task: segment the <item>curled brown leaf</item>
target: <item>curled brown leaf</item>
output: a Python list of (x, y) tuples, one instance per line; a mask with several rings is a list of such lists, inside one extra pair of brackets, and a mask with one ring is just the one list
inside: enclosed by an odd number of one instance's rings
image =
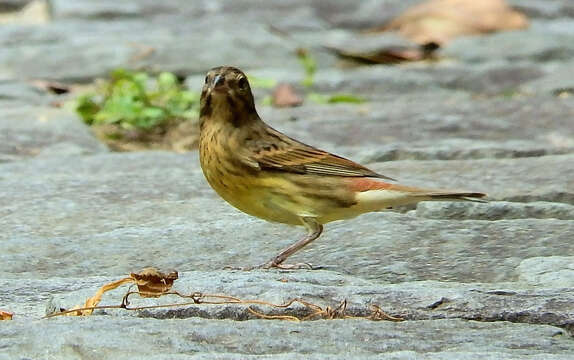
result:
[(7, 311), (1, 310), (0, 311), (0, 320), (12, 320), (13, 316), (13, 313)]
[(170, 290), (175, 280), (178, 279), (178, 273), (175, 271), (168, 273), (163, 273), (154, 268), (147, 268), (138, 273), (131, 273), (130, 276), (137, 285), (140, 295), (146, 297), (158, 297)]
[(528, 18), (523, 14), (513, 9), (503, 0), (429, 0), (414, 6), (410, 8), (386, 25), (370, 30), (375, 32), (388, 31), (395, 31), (407, 38), (421, 45), (432, 43), (442, 46), (456, 37), (466, 35), (476, 35), (500, 31), (522, 29), (528, 27)]
[(293, 107), (301, 105), (303, 103), (303, 99), (297, 94), (294, 88), (290, 85), (285, 83), (280, 83), (274, 90), (272, 96), (272, 102), (273, 106), (278, 107)]

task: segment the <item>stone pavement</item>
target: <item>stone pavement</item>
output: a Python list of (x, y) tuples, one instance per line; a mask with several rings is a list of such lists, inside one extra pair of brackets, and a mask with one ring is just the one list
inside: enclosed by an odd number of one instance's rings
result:
[[(279, 2), (239, 1), (120, 1), (52, 0), (53, 21), (45, 25), (0, 25), (0, 288), (0, 309), (15, 312), (14, 320), (0, 322), (0, 359), (300, 359), (379, 359), (572, 359), (574, 355), (574, 146), (574, 5), (568, 0), (510, 0), (532, 19), (529, 30), (458, 39), (441, 51), (441, 62), (337, 68), (337, 58), (323, 46), (346, 43), (356, 29), (381, 23), (417, 1), (370, 0), (365, 2), (288, 0)], [(33, 88), (31, 80), (87, 82), (121, 65), (178, 72), (194, 90), (200, 87), (206, 69), (228, 63), (247, 69), (250, 74), (296, 83), (304, 76), (293, 52), (296, 45), (310, 47), (319, 62), (316, 91), (356, 93), (369, 99), (365, 104), (320, 105), (308, 103), (299, 108), (281, 109), (259, 106), (260, 115), (275, 127), (295, 137), (363, 163), (406, 184), (487, 191), (491, 203), (420, 203), (416, 209), (364, 215), (353, 220), (328, 224), (323, 236), (293, 259), (326, 266), (319, 271), (223, 271), (224, 266), (259, 264), (301, 235), (302, 229), (264, 222), (238, 212), (218, 198), (203, 179), (196, 152), (181, 154), (161, 152), (112, 153), (99, 143), (71, 111), (49, 106), (60, 97)], [(191, 306), (134, 312), (108, 309), (88, 318), (41, 319), (47, 307), (79, 305), (101, 285), (148, 266), (179, 270), (176, 290), (226, 294), (280, 303), (296, 297), (331, 307), (346, 298), (350, 315), (365, 315), (372, 303), (406, 321), (324, 320), (297, 323), (254, 319), (245, 306)], [(104, 304), (121, 302), (121, 291), (104, 297)], [(290, 41), (269, 30), (269, 23), (290, 34)], [(148, 305), (173, 299), (141, 299), (138, 303)], [(13, 6), (24, 1), (0, 1)], [(257, 90), (259, 102), (267, 90)]]

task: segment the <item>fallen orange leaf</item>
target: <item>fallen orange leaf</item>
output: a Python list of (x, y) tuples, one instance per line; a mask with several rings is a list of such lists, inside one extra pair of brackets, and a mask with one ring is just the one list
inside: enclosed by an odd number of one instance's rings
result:
[(528, 20), (525, 15), (513, 9), (503, 0), (430, 0), (412, 7), (383, 27), (372, 29), (372, 31), (397, 31), (403, 36), (421, 45), (433, 43), (440, 46), (459, 36), (468, 35), (474, 35), (509, 30), (522, 29), (528, 27)]
[(166, 274), (161, 272), (154, 268), (147, 268), (138, 273), (131, 273), (129, 277), (118, 280), (104, 285), (97, 291), (95, 295), (87, 299), (83, 306), (76, 306), (66, 311), (71, 311), (65, 316), (87, 316), (92, 314), (95, 307), (99, 304), (104, 293), (117, 288), (122, 285), (129, 283), (135, 283), (138, 287), (140, 296), (145, 297), (158, 297), (170, 290), (174, 281), (179, 277), (176, 271)]
[(178, 279), (178, 273), (174, 271), (166, 274), (161, 272), (154, 268), (147, 268), (138, 273), (131, 273), (130, 276), (137, 285), (141, 297), (158, 297), (170, 290), (175, 280)]
[(272, 102), (273, 106), (278, 107), (293, 107), (298, 106), (302, 104), (303, 100), (295, 91), (295, 90), (292, 86), (288, 84), (282, 83), (277, 86), (274, 90), (272, 96)]
[(112, 290), (124, 284), (133, 282), (133, 278), (126, 278), (106, 284), (99, 289), (94, 296), (88, 298), (83, 306), (76, 306), (69, 310), (71, 310), (87, 308), (91, 308), (89, 309), (80, 310), (66, 314), (66, 316), (87, 316), (92, 314), (94, 309), (92, 308), (97, 306), (101, 300), (102, 297), (105, 292)]
[(6, 311), (0, 310), (0, 320), (12, 320), (13, 317), (13, 313)]

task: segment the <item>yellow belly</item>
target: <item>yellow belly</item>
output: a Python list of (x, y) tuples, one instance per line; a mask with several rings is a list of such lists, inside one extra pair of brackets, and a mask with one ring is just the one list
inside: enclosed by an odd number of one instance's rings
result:
[(228, 174), (221, 175), (216, 171), (205, 169), (204, 172), (209, 183), (218, 194), (229, 203), (245, 213), (270, 221), (294, 225), (302, 225), (300, 217), (313, 217), (320, 223), (324, 224), (328, 222), (355, 217), (365, 211), (356, 207), (353, 199), (349, 199), (347, 194), (343, 194), (337, 179), (322, 178), (321, 191), (300, 184), (305, 184), (306, 175), (266, 172), (262, 172), (256, 176), (248, 176), (238, 177)]
[(217, 137), (212, 140), (209, 133), (205, 132), (200, 140), (200, 158), (202, 169), (207, 180), (211, 186), (222, 198), (235, 207), (248, 214), (269, 221), (302, 226), (301, 217), (315, 217), (319, 223), (323, 223), (344, 218), (353, 217), (359, 214), (350, 209), (356, 204), (353, 194), (349, 194), (341, 188), (340, 178), (335, 177), (297, 174), (286, 172), (260, 170), (241, 163), (233, 152), (227, 151), (213, 152), (219, 146)]
[(301, 225), (298, 214), (298, 206), (291, 201), (284, 193), (272, 190), (264, 183), (268, 182), (261, 178), (249, 176), (241, 177), (230, 176), (229, 174), (223, 177), (219, 177), (213, 174), (207, 175), (206, 173), (206, 178), (212, 187), (222, 198), (235, 207), (244, 212), (250, 215), (258, 217), (268, 221), (284, 223), (294, 225)]

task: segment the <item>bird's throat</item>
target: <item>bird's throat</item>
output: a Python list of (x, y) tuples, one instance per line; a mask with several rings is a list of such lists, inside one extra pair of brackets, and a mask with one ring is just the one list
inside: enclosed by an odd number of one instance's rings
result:
[(229, 124), (236, 128), (240, 128), (254, 122), (258, 117), (254, 107), (249, 99), (242, 99), (241, 97), (235, 96), (229, 93), (220, 93), (212, 92), (205, 95), (202, 100), (200, 112), (200, 125), (206, 122), (211, 123)]

